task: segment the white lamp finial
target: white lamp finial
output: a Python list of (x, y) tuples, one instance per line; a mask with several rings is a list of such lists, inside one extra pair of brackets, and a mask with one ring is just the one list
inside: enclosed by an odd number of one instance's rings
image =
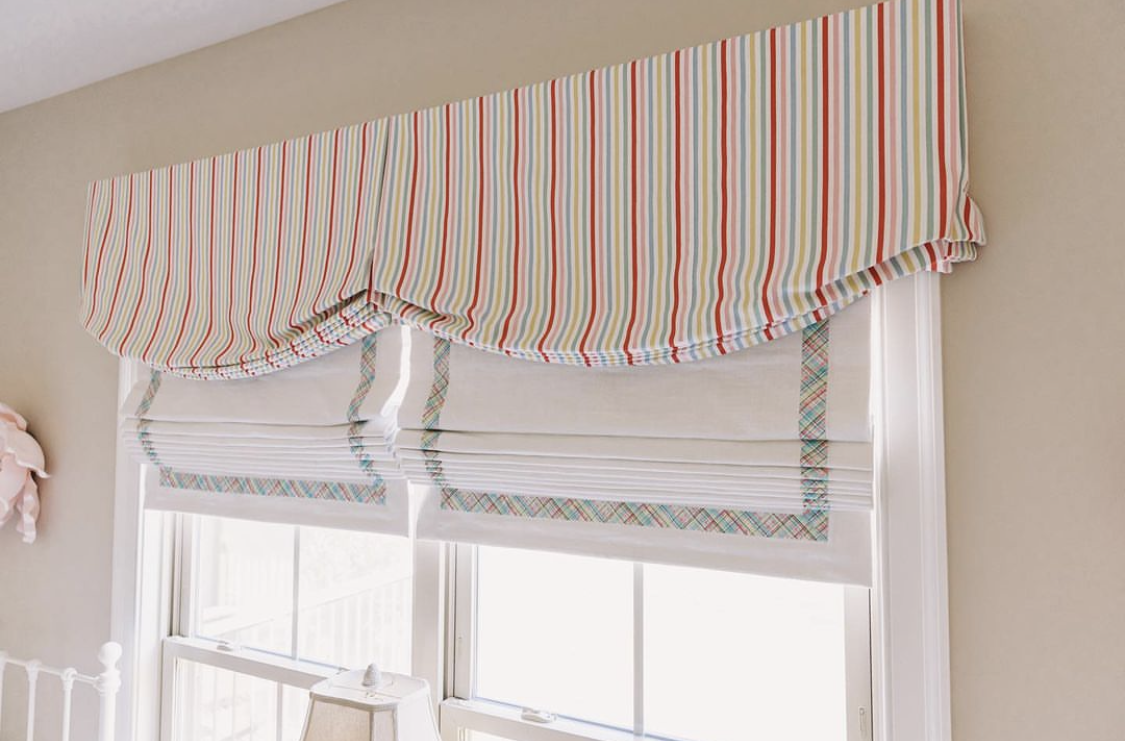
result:
[(364, 673), (362, 680), (362, 686), (373, 689), (382, 686), (385, 680), (377, 664), (373, 662), (369, 664)]

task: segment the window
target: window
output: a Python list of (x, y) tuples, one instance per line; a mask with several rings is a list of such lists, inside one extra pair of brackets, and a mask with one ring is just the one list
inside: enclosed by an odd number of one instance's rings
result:
[[(747, 722), (769, 739), (845, 741), (862, 738), (851, 730), (870, 706), (867, 590), (699, 569), (490, 547), (450, 546), (449, 619), (455, 641), (450, 656), (451, 697), (441, 709), (443, 731), (462, 741), (522, 741), (531, 737), (524, 711), (538, 712), (540, 738), (629, 739), (635, 734), (692, 741), (731, 741), (744, 738)], [(440, 630), (423, 632), (411, 612), (416, 579), (440, 589), (441, 579), (416, 552), (423, 544), (386, 536), (211, 517), (179, 515), (175, 635), (166, 639), (162, 720), (166, 741), (298, 741), (307, 707), (307, 687), (342, 668), (375, 661), (388, 671), (410, 673), (413, 642), (436, 642)], [(816, 698), (816, 713), (807, 712), (809, 697)], [(416, 561), (426, 573), (411, 573)]]
[(165, 738), (174, 741), (297, 741), (303, 726), (309, 685), (343, 668), (374, 661), (388, 671), (410, 673), (413, 548), (407, 539), (355, 532), (186, 515), (181, 517), (176, 570), (178, 607), (172, 637), (165, 640), (163, 719)]
[(752, 576), (744, 574), (487, 547), (460, 547), (457, 560), (455, 700), (443, 709), (443, 730), (456, 729), (474, 741), (495, 735), (520, 739), (530, 710), (565, 735), (675, 738), (687, 741), (741, 741), (750, 726), (765, 739), (843, 741), (865, 737), (870, 709), (869, 590), (836, 585)]
[[(873, 590), (844, 590), (847, 740), (905, 738), (934, 741), (949, 737), (948, 637), (945, 569), (945, 518), (941, 408), (939, 293), (935, 275), (899, 280), (876, 293), (875, 393), (878, 473), (874, 532), (875, 582)], [(120, 736), (131, 741), (154, 739), (293, 738), (304, 711), (304, 689), (334, 670), (332, 663), (313, 663), (318, 649), (300, 649), (310, 641), (290, 638), (287, 647), (273, 652), (247, 647), (266, 639), (237, 634), (234, 621), (212, 614), (198, 630), (189, 625), (197, 604), (193, 585), (198, 581), (196, 532), (206, 519), (144, 509), (142, 467), (120, 453), (114, 553), (113, 634), (126, 637), (134, 660), (120, 698)], [(544, 708), (564, 716), (533, 731), (520, 718), (520, 704), (535, 698), (503, 697), (503, 673), (474, 689), (476, 569), (470, 547), (449, 547), (455, 554), (447, 563), (442, 545), (357, 535), (398, 551), (401, 565), (414, 561), (414, 586), (408, 622), (414, 673), (429, 680), (436, 697), (448, 697), (440, 711), (443, 728), (460, 741), (623, 739), (622, 731), (565, 716), (586, 712), (550, 697)], [(636, 673), (635, 659), (643, 650), (629, 653), (629, 699), (636, 700), (636, 678), (640, 675), (649, 734), (672, 732), (658, 715), (656, 666)], [(208, 730), (175, 732), (173, 707), (178, 706), (199, 717), (213, 713)], [(657, 566), (644, 565), (630, 584), (640, 584), (652, 615)], [(251, 701), (259, 711), (261, 731), (233, 730)], [(122, 362), (121, 388), (124, 395), (140, 375), (140, 364)], [(299, 583), (282, 610), (300, 631)], [(552, 593), (560, 587), (538, 577), (520, 588), (530, 594)], [(290, 533), (289, 549), (311, 529), (255, 525)], [(631, 635), (634, 642), (660, 633), (651, 619)], [(747, 704), (746, 680), (741, 675), (726, 688)], [(291, 585), (299, 567), (295, 550), (277, 558), (290, 561)], [(168, 546), (177, 542), (176, 568), (166, 568)], [(729, 709), (734, 706), (716, 694), (706, 698)], [(673, 689), (681, 693), (700, 688), (677, 683)], [(163, 663), (152, 648), (163, 641)], [(636, 625), (637, 601), (628, 604)], [(878, 659), (872, 672), (870, 643)], [(174, 602), (173, 619), (164, 614)]]

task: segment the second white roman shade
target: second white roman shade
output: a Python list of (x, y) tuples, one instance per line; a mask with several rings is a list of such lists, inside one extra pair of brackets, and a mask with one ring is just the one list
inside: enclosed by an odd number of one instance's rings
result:
[(635, 368), (585, 368), (518, 361), (413, 332), (411, 339), (411, 381), (403, 403), (397, 449), (410, 481), (424, 485), (419, 535), (438, 539), (540, 548), (762, 571), (781, 575), (859, 582), (869, 580), (869, 528), (872, 494), (872, 452), (869, 413), (870, 357), (870, 306), (865, 300), (816, 326), (755, 348), (693, 363)]

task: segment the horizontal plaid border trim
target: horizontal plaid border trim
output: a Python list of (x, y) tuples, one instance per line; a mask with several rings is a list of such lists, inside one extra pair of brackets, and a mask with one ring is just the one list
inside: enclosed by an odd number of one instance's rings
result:
[(767, 513), (633, 502), (603, 501), (556, 497), (523, 496), (464, 491), (443, 486), (441, 502), (442, 509), (475, 514), (503, 515), (511, 517), (639, 526), (688, 531), (809, 541), (827, 541), (828, 511), (823, 509), (812, 509), (799, 514)]
[(358, 504), (384, 505), (386, 498), (385, 486), (347, 483), (288, 479), (260, 478), (212, 475), (184, 472), (163, 468), (160, 472), (160, 485), (167, 488), (227, 494), (243, 494), (268, 497), (348, 502)]

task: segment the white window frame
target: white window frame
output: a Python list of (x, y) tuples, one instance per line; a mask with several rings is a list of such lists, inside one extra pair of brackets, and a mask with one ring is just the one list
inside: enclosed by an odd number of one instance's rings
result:
[[(186, 596), (192, 594), (191, 578), (195, 575), (192, 530), (196, 525), (196, 516), (137, 509), (135, 549), (114, 552), (112, 635), (126, 635), (138, 631), (123, 649), (130, 654), (122, 659), (123, 691), (119, 693), (120, 719), (117, 741), (174, 740), (176, 661), (186, 660), (304, 689), (338, 672), (335, 667), (194, 636), (194, 610)], [(415, 540), (412, 545), (413, 557), (412, 636), (433, 635), (439, 638), (431, 641), (412, 641), (412, 674), (425, 678), (432, 687), (441, 687), (444, 657), (445, 591), (444, 545)], [(127, 467), (118, 488), (119, 515), (122, 492), (134, 499), (125, 505), (141, 507), (146, 467), (126, 458), (118, 464)], [(115, 548), (122, 544), (115, 531)], [(137, 572), (129, 574), (129, 562)]]
[[(580, 739), (603, 741), (628, 741), (644, 735), (644, 564), (633, 563), (632, 593), (633, 643), (633, 730), (619, 730), (567, 718), (558, 718), (547, 724), (522, 718), (522, 708), (474, 698), (477, 611), (476, 607), (477, 547), (462, 544), (449, 546), (452, 570), (450, 592), (453, 639), (446, 666), (446, 698), (440, 705), (439, 724), (443, 741), (458, 741), (462, 730), (471, 730), (520, 741), (573, 741)], [(847, 741), (867, 741), (871, 740), (872, 676), (870, 589), (851, 586), (844, 590)]]
[(279, 729), (283, 710), (280, 697), (281, 685), (288, 685), (307, 690), (316, 683), (334, 674), (331, 668), (248, 649), (222, 650), (215, 641), (171, 635), (161, 641), (161, 661), (165, 670), (162, 674), (160, 692), (159, 741), (173, 741), (175, 728), (176, 662), (182, 660), (242, 674), (278, 683), (279, 701), (277, 707)]
[[(939, 277), (926, 273), (892, 281), (875, 292), (875, 327), (876, 441), (874, 580), (871, 602), (871, 643), (875, 741), (951, 741), (944, 458)], [(143, 741), (160, 737), (163, 649), (173, 630), (175, 516), (143, 509), (142, 467), (129, 459), (119, 445), (117, 459), (110, 638), (124, 646), (119, 741)], [(434, 636), (434, 640), (413, 642), (413, 673), (429, 681), (437, 701), (454, 696), (454, 677), (447, 677), (446, 647), (455, 641), (449, 593), (453, 570), (445, 545), (421, 542), (415, 545), (414, 636)], [(521, 729), (520, 741), (575, 741), (596, 738), (561, 722), (552, 725), (559, 734), (543, 735), (545, 727)], [(119, 403), (144, 370), (137, 363), (122, 361), (119, 379)], [(443, 710), (454, 721), (462, 709), (452, 701)]]
[[(199, 517), (194, 514), (169, 515), (172, 523), (171, 603), (172, 611), (168, 634), (161, 641), (160, 711), (159, 715), (160, 741), (172, 741), (175, 724), (176, 661), (185, 660), (278, 683), (278, 729), (282, 721), (281, 684), (304, 689), (335, 674), (339, 669), (329, 665), (230, 644), (226, 642), (199, 636), (197, 629), (197, 595), (193, 581), (198, 575), (198, 547)], [(297, 645), (300, 615), (298, 608), (300, 591), (301, 525), (282, 525), (293, 529), (293, 646)], [(412, 624), (412, 632), (417, 632), (418, 627)]]

